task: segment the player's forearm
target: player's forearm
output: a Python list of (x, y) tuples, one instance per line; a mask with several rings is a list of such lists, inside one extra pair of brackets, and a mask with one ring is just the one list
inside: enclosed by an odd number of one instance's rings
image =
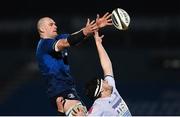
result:
[(58, 41), (55, 46), (55, 50), (58, 51), (60, 51), (67, 47), (71, 46), (70, 45), (67, 40), (68, 39), (62, 39), (58, 40)]
[(110, 59), (102, 44), (100, 42), (96, 42), (96, 44), (98, 52), (101, 65), (104, 72), (104, 75), (113, 75), (112, 64)]
[(84, 40), (85, 36), (86, 37), (83, 33), (81, 29), (80, 31), (74, 33), (67, 37), (68, 38), (58, 40), (57, 44), (56, 45), (56, 51), (58, 51), (62, 50), (67, 47), (73, 46), (79, 43)]

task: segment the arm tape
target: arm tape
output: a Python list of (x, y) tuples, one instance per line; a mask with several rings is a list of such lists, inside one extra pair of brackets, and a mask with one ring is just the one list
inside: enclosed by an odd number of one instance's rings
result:
[(79, 30), (81, 31), (71, 34), (67, 39), (68, 43), (71, 45), (75, 45), (82, 41), (83, 41), (86, 36), (84, 35), (82, 30)]

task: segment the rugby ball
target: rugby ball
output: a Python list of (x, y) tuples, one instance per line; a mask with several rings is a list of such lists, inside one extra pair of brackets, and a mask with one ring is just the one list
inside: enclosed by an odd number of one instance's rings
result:
[(111, 15), (112, 20), (112, 24), (118, 29), (120, 30), (124, 30), (128, 29), (130, 22), (130, 17), (128, 13), (124, 10), (120, 8), (117, 8), (113, 10), (112, 13), (112, 17)]

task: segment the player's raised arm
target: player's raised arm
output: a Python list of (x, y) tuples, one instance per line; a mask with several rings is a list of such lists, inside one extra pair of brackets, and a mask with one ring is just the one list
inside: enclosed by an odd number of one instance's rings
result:
[(95, 40), (97, 49), (99, 56), (100, 61), (104, 74), (104, 76), (109, 75), (113, 76), (112, 64), (110, 59), (107, 53), (102, 44), (102, 39), (104, 36), (105, 35), (99, 36), (98, 30), (97, 32), (96, 30), (94, 36)]
[(81, 29), (81, 30), (71, 34), (70, 35), (70, 36), (66, 38), (68, 39), (63, 39), (59, 40), (56, 44), (56, 50), (58, 51), (62, 50), (67, 47), (76, 45), (77, 44), (78, 44), (83, 41), (83, 40), (94, 32), (95, 29), (96, 31), (98, 27), (97, 26), (95, 20), (91, 21), (88, 19), (85, 27)]

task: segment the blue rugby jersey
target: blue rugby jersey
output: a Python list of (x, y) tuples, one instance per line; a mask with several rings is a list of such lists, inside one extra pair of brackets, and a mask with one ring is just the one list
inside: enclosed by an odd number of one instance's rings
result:
[(61, 34), (63, 35), (59, 35), (54, 39), (40, 39), (38, 43), (36, 52), (36, 56), (40, 71), (41, 71), (42, 75), (42, 77), (46, 80), (47, 84), (47, 92), (49, 97), (53, 97), (65, 91), (75, 87), (74, 79), (70, 74), (70, 68), (67, 62), (67, 48), (62, 51), (58, 52), (55, 51), (55, 46), (56, 42), (60, 39), (66, 38), (70, 35), (68, 34)]

